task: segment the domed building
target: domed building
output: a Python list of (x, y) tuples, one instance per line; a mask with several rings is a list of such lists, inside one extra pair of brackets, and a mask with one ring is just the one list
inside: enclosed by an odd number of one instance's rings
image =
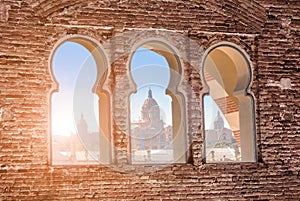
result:
[(152, 91), (153, 90), (149, 89), (148, 93), (148, 97), (147, 100), (146, 98), (142, 107), (141, 114), (141, 122), (143, 125), (143, 127), (162, 128), (163, 126), (163, 122), (160, 118), (160, 110), (156, 100), (152, 97)]
[(134, 152), (143, 151), (166, 150), (172, 150), (172, 126), (166, 125), (163, 121), (160, 116), (160, 109), (157, 101), (153, 98), (151, 89), (148, 90), (148, 96), (145, 100), (143, 105), (141, 109), (141, 119), (137, 123), (132, 123), (131, 136), (131, 147)]

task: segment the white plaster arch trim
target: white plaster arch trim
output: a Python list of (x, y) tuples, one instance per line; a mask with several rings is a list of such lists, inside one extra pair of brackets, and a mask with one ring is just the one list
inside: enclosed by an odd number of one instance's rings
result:
[[(239, 59), (244, 58), (244, 60), (243, 69), (236, 69), (237, 71), (238, 81), (235, 88), (234, 89), (234, 94), (238, 94), (242, 92), (247, 93), (253, 96), (252, 91), (248, 91), (250, 85), (251, 86), (253, 81), (253, 77), (252, 74), (253, 68), (250, 57), (246, 51), (239, 46), (234, 43), (225, 41), (213, 45), (208, 48), (204, 53), (201, 59), (200, 64), (200, 72), (201, 80), (203, 81), (204, 85), (203, 94), (204, 94), (208, 93), (209, 89), (207, 82), (204, 75), (204, 65), (205, 63), (207, 58), (212, 51), (218, 48), (219, 49), (223, 50), (224, 53), (227, 54), (236, 65), (237, 63), (228, 52), (226, 52), (228, 50), (230, 51), (235, 50), (234, 54), (239, 53), (240, 53), (240, 55)], [(247, 74), (244, 73), (247, 71)], [(226, 50), (225, 52), (224, 47)]]
[[(50, 55), (48, 59), (48, 68), (50, 75), (53, 84), (51, 88), (47, 98), (49, 107), (50, 108), (48, 118), (48, 139), (49, 149), (48, 154), (49, 164), (53, 164), (52, 157), (52, 122), (51, 124), (52, 111), (51, 113), (52, 103), (51, 98), (54, 93), (59, 91), (59, 84), (55, 77), (53, 70), (53, 59), (56, 52), (59, 47), (65, 42), (74, 42), (79, 44), (86, 48), (92, 55), (96, 63), (97, 71), (97, 77), (94, 85), (92, 89), (93, 93), (97, 94), (99, 98), (103, 103), (98, 106), (106, 108), (104, 112), (99, 114), (108, 118), (100, 118), (100, 126), (101, 130), (100, 135), (100, 164), (108, 164), (112, 162), (111, 155), (112, 149), (111, 142), (112, 138), (111, 133), (111, 123), (110, 121), (112, 118), (110, 111), (111, 106), (110, 95), (108, 90), (102, 87), (105, 83), (109, 63), (108, 58), (102, 46), (96, 39), (78, 34), (73, 35), (68, 35), (59, 39), (54, 45), (51, 50)], [(105, 125), (102, 124), (105, 123)]]
[[(256, 140), (254, 107), (255, 109), (252, 93), (248, 93), (249, 86), (251, 86), (252, 82), (252, 72), (250, 59), (247, 53), (238, 46), (232, 43), (226, 42), (221, 42), (210, 47), (205, 53), (202, 59), (201, 64), (201, 70), (200, 74), (205, 86), (204, 92), (202, 94), (201, 102), (203, 102), (203, 98), (205, 94), (211, 94), (208, 82), (205, 77), (205, 69), (206, 61), (209, 57), (209, 54), (216, 50), (220, 50), (225, 53), (228, 58), (234, 66), (236, 71), (236, 75), (237, 79), (236, 85), (231, 92), (232, 93), (228, 95), (237, 99), (236, 103), (239, 110), (240, 132), (240, 138), (242, 158), (242, 162), (255, 162), (257, 159), (257, 153)], [(226, 90), (226, 86), (223, 86), (223, 89)], [(203, 103), (202, 109), (204, 109), (204, 105)]]
[[(183, 93), (183, 91), (179, 89), (179, 87), (182, 81), (182, 65), (183, 67), (182, 59), (180, 59), (180, 55), (178, 49), (171, 45), (171, 42), (162, 37), (150, 37), (150, 38), (138, 40), (138, 42), (134, 43), (132, 46), (128, 60), (127, 66), (130, 68), (131, 64), (132, 58), (138, 48), (143, 47), (144, 47), (157, 53), (164, 57), (167, 61), (169, 65), (170, 71), (172, 73), (178, 73), (181, 79), (179, 80), (174, 80), (174, 76), (171, 76), (170, 77), (170, 81), (168, 85), (168, 88), (174, 91), (178, 92)], [(129, 74), (130, 81), (134, 86), (135, 84), (130, 73)], [(165, 54), (170, 54), (169, 56)]]
[(68, 35), (61, 38), (55, 43), (51, 50), (51, 52), (48, 61), (48, 69), (50, 73), (51, 79), (54, 83), (54, 87), (53, 85), (51, 89), (52, 94), (53, 92), (57, 92), (59, 89), (59, 85), (55, 77), (52, 66), (53, 59), (56, 52), (59, 47), (65, 42), (74, 42), (79, 44), (86, 48), (93, 56), (97, 66), (97, 78), (95, 84), (93, 88), (93, 92), (95, 92), (99, 90), (97, 87), (103, 76), (106, 76), (106, 72), (108, 69), (108, 63), (109, 65), (108, 57), (105, 52), (100, 42), (93, 38), (77, 34), (73, 34), (75, 35)]

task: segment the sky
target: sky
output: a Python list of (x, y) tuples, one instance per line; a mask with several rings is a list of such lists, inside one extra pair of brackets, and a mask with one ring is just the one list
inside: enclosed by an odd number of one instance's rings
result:
[[(95, 61), (88, 50), (76, 43), (70, 42), (64, 42), (57, 50), (54, 55), (52, 63), (52, 67), (55, 79), (56, 79), (59, 85), (59, 92), (52, 95), (52, 133), (58, 135), (69, 135), (76, 132), (76, 125), (82, 113), (89, 124), (88, 127), (90, 132), (98, 132), (98, 117), (95, 113), (98, 109), (97, 103), (98, 97), (92, 93), (92, 88), (95, 83), (97, 74), (97, 70)], [(74, 103), (74, 96), (79, 97), (77, 102)], [(74, 110), (74, 108), (80, 108), (81, 111)], [(74, 107), (74, 104), (79, 105), (81, 107)]]
[(154, 52), (144, 48), (138, 48), (133, 56), (130, 64), (132, 77), (137, 86), (137, 93), (131, 95), (130, 99), (131, 101), (131, 121), (137, 122), (140, 118), (141, 115), (140, 112), (145, 99), (148, 97), (148, 90), (151, 89), (152, 91), (152, 96), (157, 102), (160, 108), (161, 114), (161, 118), (167, 125), (172, 125), (171, 97), (166, 94), (166, 89), (168, 86), (170, 79), (170, 73), (169, 66), (165, 58)]
[(217, 116), (218, 112), (220, 113), (221, 117), (222, 117), (224, 122), (224, 126), (225, 128), (229, 128), (229, 125), (224, 116), (224, 115), (217, 105), (216, 103), (210, 95), (205, 95), (204, 98), (204, 125), (206, 130), (213, 129), (214, 127), (214, 122)]
[[(88, 50), (76, 43), (72, 42), (64, 42), (55, 52), (52, 63), (52, 67), (55, 78), (59, 85), (59, 91), (52, 95), (52, 133), (55, 135), (69, 135), (76, 132), (76, 125), (82, 113), (88, 124), (89, 132), (96, 132), (100, 129), (98, 124), (99, 120), (97, 112), (98, 110), (98, 97), (92, 93), (92, 89), (95, 83), (97, 74), (97, 69), (95, 61)], [(131, 95), (130, 100), (131, 121), (139, 121), (141, 108), (148, 95), (148, 90), (151, 88), (153, 95), (161, 109), (161, 117), (167, 124), (171, 125), (172, 120), (171, 105), (171, 98), (165, 94), (165, 90), (169, 83), (170, 75), (168, 64), (164, 57), (143, 48), (139, 48), (134, 54), (131, 61), (131, 66), (132, 77), (137, 86), (137, 93)]]
[[(64, 42), (55, 52), (52, 62), (52, 67), (55, 78), (59, 85), (59, 92), (52, 94), (52, 131), (53, 135), (69, 135), (76, 132), (76, 122), (78, 122), (82, 114), (88, 124), (89, 132), (99, 132), (98, 97), (92, 93), (92, 89), (95, 83), (97, 76), (97, 69), (95, 61), (88, 50), (76, 43), (72, 42)], [(130, 117), (132, 122), (136, 122), (140, 119), (142, 106), (148, 95), (148, 89), (152, 90), (153, 97), (157, 102), (160, 107), (162, 120), (168, 125), (172, 125), (172, 119), (171, 98), (165, 92), (170, 80), (170, 72), (168, 64), (165, 58), (154, 52), (141, 47), (137, 49), (132, 58), (130, 63), (131, 73), (133, 79), (137, 86), (137, 93), (130, 95)], [(205, 125), (206, 129), (212, 128), (213, 122), (216, 116), (218, 109), (213, 100), (207, 95), (204, 100), (205, 110)]]

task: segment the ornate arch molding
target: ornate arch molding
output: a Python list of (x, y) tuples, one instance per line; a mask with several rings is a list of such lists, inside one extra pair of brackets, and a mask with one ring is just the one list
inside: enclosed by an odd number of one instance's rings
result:
[[(50, 90), (49, 97), (48, 99), (50, 108), (52, 107), (51, 100), (52, 94), (59, 91), (59, 84), (54, 75), (52, 65), (53, 58), (55, 53), (60, 46), (65, 42), (73, 42), (81, 45), (89, 51), (93, 57), (95, 61), (97, 69), (97, 74), (96, 81), (92, 89), (93, 93), (97, 94), (99, 98), (100, 134), (100, 162), (104, 164), (110, 163), (111, 159), (111, 147), (110, 143), (111, 139), (111, 125), (110, 121), (111, 117), (110, 108), (110, 93), (105, 89), (104, 85), (107, 78), (108, 62), (107, 57), (100, 43), (95, 39), (80, 35), (69, 35), (71, 36), (66, 36), (57, 41), (53, 47), (48, 61), (48, 67), (53, 84)], [(51, 122), (49, 122), (49, 128), (50, 144), (50, 150), (52, 149), (51, 138), (52, 133)], [(51, 117), (51, 112), (49, 112), (49, 121), (50, 121)], [(50, 163), (52, 163), (52, 158), (50, 155)]]
[[(226, 42), (221, 42), (210, 47), (205, 53), (202, 61), (201, 76), (206, 88), (202, 97), (202, 102), (204, 102), (204, 95), (209, 94), (217, 105), (227, 121), (235, 137), (241, 153), (241, 161), (246, 162), (251, 162), (256, 161), (256, 143), (254, 105), (253, 97), (252, 93), (248, 91), (249, 86), (251, 86), (252, 82), (251, 64), (250, 59), (246, 52), (238, 46), (232, 43)], [(203, 104), (203, 109), (205, 112), (205, 104)]]

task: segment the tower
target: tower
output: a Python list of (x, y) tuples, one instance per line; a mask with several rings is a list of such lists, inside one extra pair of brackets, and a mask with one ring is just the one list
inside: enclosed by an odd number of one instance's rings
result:
[(148, 126), (156, 128), (162, 127), (163, 125), (163, 123), (161, 119), (160, 118), (160, 110), (158, 104), (152, 95), (152, 91), (150, 88), (148, 91), (148, 96), (146, 100), (145, 100), (141, 110), (141, 120), (144, 125), (144, 126)]
[(220, 129), (224, 128), (224, 121), (220, 114), (220, 113), (218, 110), (217, 116), (214, 122), (214, 129)]

